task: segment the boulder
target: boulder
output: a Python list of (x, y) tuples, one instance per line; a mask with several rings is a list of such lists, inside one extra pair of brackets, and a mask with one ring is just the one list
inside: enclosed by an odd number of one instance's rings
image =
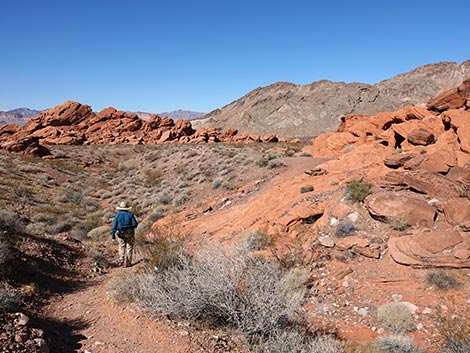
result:
[(460, 226), (460, 228), (466, 231), (470, 231), (470, 200), (466, 198), (453, 198), (446, 201), (443, 206), (443, 209), (446, 221), (452, 225)]
[(423, 199), (407, 194), (400, 194), (388, 192), (382, 192), (369, 195), (365, 200), (365, 205), (369, 212), (374, 218), (386, 221), (389, 219), (398, 219), (412, 226), (420, 225), (430, 227), (433, 225), (436, 212), (436, 208), (430, 205)]
[(442, 121), (455, 131), (458, 136), (460, 143), (460, 149), (466, 153), (470, 153), (470, 111), (458, 110), (451, 110), (445, 112), (441, 114)]
[(21, 138), (17, 140), (8, 141), (0, 146), (0, 147), (8, 152), (20, 154), (29, 154), (34, 155), (39, 157), (43, 157), (51, 155), (51, 152), (45, 147), (39, 144), (39, 140), (37, 137), (29, 136), (30, 137)]
[(415, 156), (414, 154), (400, 153), (396, 153), (388, 156), (384, 159), (384, 163), (387, 167), (392, 168), (397, 168), (402, 167), (405, 163), (406, 162), (414, 158)]
[(429, 100), (427, 104), (428, 109), (437, 111), (441, 112), (446, 110), (459, 108), (464, 107), (466, 103), (470, 100), (470, 79), (467, 79), (460, 85), (442, 93)]
[(391, 189), (409, 189), (424, 193), (432, 197), (439, 197), (446, 198), (459, 197), (467, 192), (464, 185), (438, 173), (433, 172), (421, 169), (406, 171), (402, 173), (393, 171), (388, 173), (380, 179), (380, 186)]
[(411, 144), (416, 145), (421, 145), (425, 146), (435, 142), (435, 138), (434, 134), (423, 128), (419, 128), (412, 131), (408, 134), (407, 139)]
[(390, 238), (388, 242), (388, 246), (391, 257), (398, 263), (418, 267), (439, 267), (466, 268), (470, 267), (470, 259), (464, 255), (470, 248), (470, 236), (466, 233), (459, 232), (448, 226), (443, 226), (435, 229), (416, 229), (412, 231), (411, 235), (394, 238)]

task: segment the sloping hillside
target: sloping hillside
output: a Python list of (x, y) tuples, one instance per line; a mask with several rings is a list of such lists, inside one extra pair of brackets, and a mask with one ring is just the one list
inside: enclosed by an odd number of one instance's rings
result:
[(324, 132), (333, 131), (338, 127), (341, 117), (347, 114), (374, 114), (381, 111), (393, 111), (408, 105), (422, 106), (431, 98), (440, 92), (457, 85), (470, 76), (470, 61), (466, 61), (461, 64), (453, 62), (447, 62), (425, 65), (407, 73), (400, 74), (392, 78), (376, 84), (333, 82), (325, 80), (319, 81), (306, 85), (297, 85), (292, 83), (282, 82), (256, 89), (239, 99), (221, 108), (211, 112), (201, 119), (193, 121), (193, 127), (214, 127), (225, 129), (232, 127), (242, 131), (248, 131), (258, 134), (274, 133), (287, 137), (312, 137)]

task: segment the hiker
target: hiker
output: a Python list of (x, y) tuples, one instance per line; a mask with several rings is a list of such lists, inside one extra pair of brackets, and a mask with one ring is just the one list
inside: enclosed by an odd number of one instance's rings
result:
[(127, 267), (131, 266), (132, 262), (133, 249), (135, 240), (135, 228), (137, 227), (138, 223), (133, 213), (130, 211), (131, 207), (125, 201), (120, 203), (116, 210), (118, 211), (115, 215), (111, 233), (111, 237), (113, 241), (118, 237), (119, 266), (123, 266)]

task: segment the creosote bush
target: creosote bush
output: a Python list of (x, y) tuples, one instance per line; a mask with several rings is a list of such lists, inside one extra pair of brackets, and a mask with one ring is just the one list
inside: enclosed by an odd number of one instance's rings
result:
[(367, 196), (370, 192), (371, 185), (369, 183), (362, 181), (357, 180), (353, 180), (353, 181), (348, 182), (346, 188), (346, 193), (349, 199), (350, 199), (357, 202), (362, 202)]

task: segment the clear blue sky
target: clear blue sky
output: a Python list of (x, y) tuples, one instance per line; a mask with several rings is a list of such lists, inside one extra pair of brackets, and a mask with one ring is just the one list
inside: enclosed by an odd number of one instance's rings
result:
[(176, 0), (161, 1), (137, 0), (5, 0), (0, 2), (0, 111), (23, 107), (44, 109), (71, 99), (91, 105), (96, 112), (110, 105), (122, 110), (156, 112), (184, 109), (208, 112), (235, 100), (257, 87), (283, 81), (305, 84), (322, 79), (337, 81), (375, 83), (424, 64), (445, 61), (461, 62), (470, 58), (468, 15), (470, 6), (467, 0), (445, 1), (428, 0), (320, 1), (285, 0), (281, 1), (239, 0), (190, 1)]

